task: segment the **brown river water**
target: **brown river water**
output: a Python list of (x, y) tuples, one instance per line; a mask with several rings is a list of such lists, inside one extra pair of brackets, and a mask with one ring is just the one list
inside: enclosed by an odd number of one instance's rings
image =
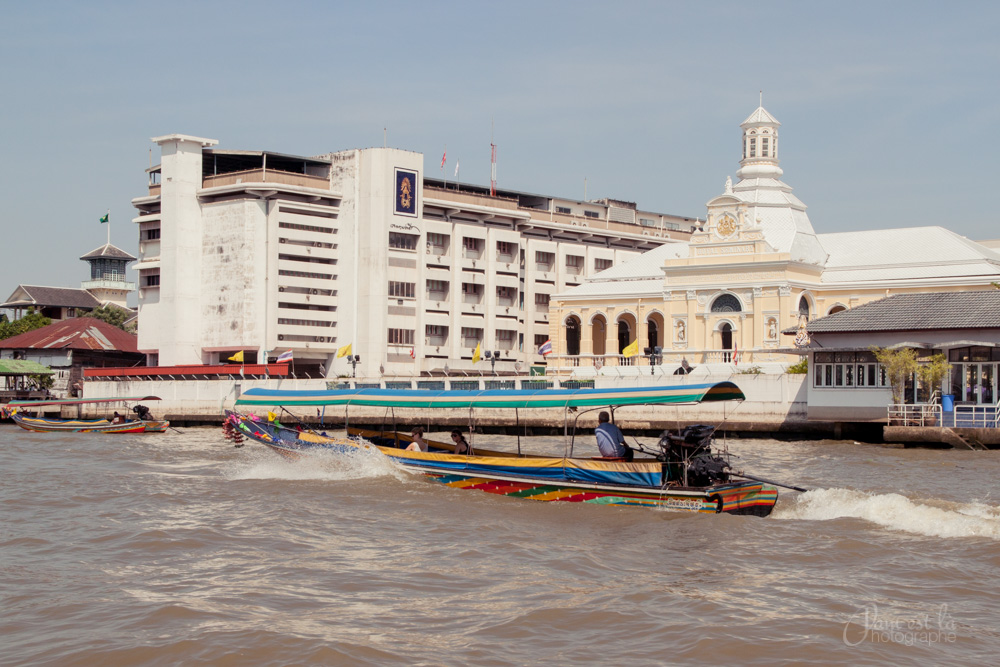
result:
[[(347, 665), (722, 664), (996, 664), (1000, 643), (1000, 452), (887, 449), (848, 442), (727, 441), (746, 471), (813, 489), (803, 494), (783, 490), (772, 517), (702, 516), (648, 509), (535, 502), (448, 488), (396, 469), (378, 454), (288, 463), (256, 443), (235, 449), (217, 429), (191, 428), (160, 435), (68, 435), (29, 433), (4, 425), (0, 435), (0, 665), (343, 664)], [(561, 449), (560, 438), (534, 438), (521, 444), (539, 451)], [(496, 436), (477, 436), (477, 444), (496, 442)]]

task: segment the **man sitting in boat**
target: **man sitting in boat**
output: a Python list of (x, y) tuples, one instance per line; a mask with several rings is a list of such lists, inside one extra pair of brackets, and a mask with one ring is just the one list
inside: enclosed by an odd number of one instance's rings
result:
[(595, 431), (598, 446), (602, 457), (609, 458), (622, 458), (627, 461), (632, 461), (634, 453), (625, 443), (624, 435), (618, 427), (610, 422), (609, 413), (601, 411), (598, 418), (599, 424)]
[(406, 447), (406, 451), (415, 451), (428, 452), (429, 446), (427, 442), (423, 440), (424, 430), (422, 427), (415, 427), (411, 432), (412, 443)]
[(120, 412), (115, 411), (113, 417), (111, 421), (112, 424), (120, 424), (124, 421), (122, 417), (119, 413)]

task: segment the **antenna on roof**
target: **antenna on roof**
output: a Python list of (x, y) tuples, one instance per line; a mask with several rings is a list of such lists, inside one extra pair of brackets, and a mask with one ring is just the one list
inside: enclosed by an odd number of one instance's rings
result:
[(759, 106), (762, 107), (762, 88), (759, 92)]
[(384, 126), (383, 131), (383, 148), (387, 148), (387, 126)]

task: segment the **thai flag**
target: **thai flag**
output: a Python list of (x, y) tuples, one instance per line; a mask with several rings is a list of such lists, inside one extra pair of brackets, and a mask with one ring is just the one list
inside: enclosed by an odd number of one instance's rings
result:
[(551, 340), (546, 340), (539, 348), (537, 352), (543, 356), (546, 356), (552, 353), (552, 345)]
[(279, 355), (275, 363), (290, 363), (293, 359), (293, 351), (289, 350)]

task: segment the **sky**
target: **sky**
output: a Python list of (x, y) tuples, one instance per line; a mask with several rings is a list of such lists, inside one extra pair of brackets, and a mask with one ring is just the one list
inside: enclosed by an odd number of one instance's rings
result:
[[(98, 220), (109, 208), (111, 243), (137, 256), (138, 232), (130, 199), (146, 194), (146, 168), (160, 157), (150, 138), (175, 132), (217, 139), (221, 149), (267, 150), (299, 155), (384, 145), (424, 153), (426, 176), (452, 178), (458, 160), (462, 182), (489, 184), (491, 132), (498, 149), (498, 187), (583, 200), (607, 197), (636, 202), (642, 210), (705, 218), (705, 205), (739, 169), (741, 124), (759, 102), (780, 121), (782, 178), (805, 204), (817, 233), (938, 225), (975, 240), (1000, 238), (994, 169), (1000, 150), (1000, 2), (879, 2), (425, 2), (19, 2), (0, 0), (0, 240), (0, 300), (21, 284), (77, 287), (90, 273), (79, 257), (106, 243), (108, 228)], [(443, 173), (439, 167), (445, 149), (449, 160)]]

